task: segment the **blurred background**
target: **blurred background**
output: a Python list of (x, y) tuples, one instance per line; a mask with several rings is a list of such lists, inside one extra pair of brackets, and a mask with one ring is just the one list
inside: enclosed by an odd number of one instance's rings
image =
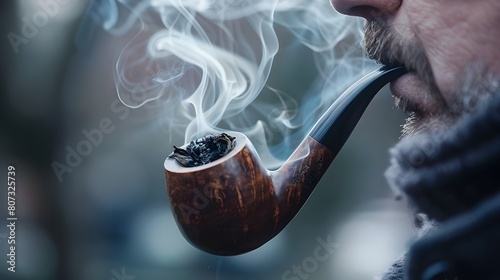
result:
[[(286, 229), (271, 241), (255, 251), (236, 257), (220, 257), (205, 253), (191, 246), (182, 236), (173, 219), (165, 189), (163, 162), (174, 146), (185, 142), (183, 127), (166, 127), (158, 122), (158, 108), (145, 106), (134, 109), (124, 106), (117, 96), (117, 63), (123, 50), (137, 34), (132, 32), (111, 32), (109, 18), (105, 18), (106, 8), (126, 1), (40, 0), (0, 1), (0, 27), (3, 38), (0, 42), (0, 150), (1, 182), (7, 182), (7, 166), (12, 165), (16, 167), (16, 273), (7, 271), (8, 235), (7, 226), (0, 226), (0, 279), (70, 279), (74, 280), (191, 279), (241, 280), (246, 279), (336, 279), (343, 280), (372, 279), (381, 273), (404, 252), (405, 245), (414, 233), (403, 204), (397, 201), (382, 176), (389, 161), (388, 149), (397, 142), (404, 115), (393, 107), (393, 101), (387, 87), (377, 95), (343, 149), (302, 210)], [(318, 74), (307, 48), (294, 48), (293, 33), (281, 25), (275, 25), (280, 48), (273, 63), (273, 69), (288, 69), (288, 73), (271, 74), (265, 85), (281, 91), (299, 107), (310, 99), (304, 93)], [(361, 53), (354, 53), (361, 58), (363, 69), (338, 70), (354, 73), (339, 87), (343, 89), (361, 75), (377, 67), (366, 60)], [(304, 130), (266, 129), (266, 136), (272, 138), (273, 131), (285, 138), (293, 132), (300, 136), (308, 129), (310, 122), (303, 122)], [(7, 224), (7, 188), (5, 183), (0, 193), (2, 225)], [(314, 252), (322, 243), (318, 239), (336, 244), (330, 252), (322, 247), (326, 258), (318, 260)], [(345, 19), (332, 10), (326, 12), (359, 30), (360, 22), (353, 19)], [(314, 111), (319, 114), (330, 105), (333, 95)], [(280, 98), (274, 98), (269, 105), (282, 106)], [(286, 159), (288, 150), (274, 156)], [(347, 39), (350, 45), (360, 38), (355, 36)], [(294, 60), (284, 54), (292, 50)]]

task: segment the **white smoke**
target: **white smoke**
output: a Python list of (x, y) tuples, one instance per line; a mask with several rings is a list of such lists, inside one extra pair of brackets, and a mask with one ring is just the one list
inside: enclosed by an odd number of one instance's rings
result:
[[(362, 22), (336, 13), (326, 0), (120, 0), (97, 1), (104, 28), (119, 36), (134, 28), (138, 29), (137, 35), (124, 49), (117, 63), (116, 72), (116, 84), (118, 95), (123, 104), (131, 108), (146, 106), (156, 110), (168, 133), (184, 134), (186, 142), (210, 132), (224, 130), (238, 131), (247, 135), (255, 146), (268, 168), (278, 167), (295, 148), (315, 122), (341, 92), (362, 75), (373, 69), (375, 65), (365, 58), (362, 47)], [(269, 84), (270, 77), (284, 88), (273, 88)], [(306, 64), (314, 65), (313, 69)]]

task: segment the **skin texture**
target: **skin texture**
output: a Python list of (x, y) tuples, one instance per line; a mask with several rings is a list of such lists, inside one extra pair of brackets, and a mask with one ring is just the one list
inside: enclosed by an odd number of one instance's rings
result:
[(385, 64), (404, 64), (412, 73), (397, 80), (390, 85), (397, 104), (410, 115), (404, 133), (408, 135), (416, 131), (425, 131), (449, 126), (470, 110), (471, 95), (476, 95), (480, 92), (494, 92), (500, 73), (500, 1), (494, 0), (405, 0), (332, 0), (332, 4), (336, 10), (347, 15), (364, 17), (367, 21), (366, 32), (366, 46), (369, 56)]

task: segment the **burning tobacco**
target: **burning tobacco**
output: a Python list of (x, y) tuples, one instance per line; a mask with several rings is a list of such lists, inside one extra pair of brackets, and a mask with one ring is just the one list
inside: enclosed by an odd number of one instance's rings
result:
[(218, 134), (213, 134), (191, 141), (184, 149), (174, 146), (174, 152), (169, 157), (173, 158), (182, 165), (186, 167), (194, 167), (204, 165), (221, 158), (226, 155), (235, 147), (236, 143), (235, 138), (225, 133)]

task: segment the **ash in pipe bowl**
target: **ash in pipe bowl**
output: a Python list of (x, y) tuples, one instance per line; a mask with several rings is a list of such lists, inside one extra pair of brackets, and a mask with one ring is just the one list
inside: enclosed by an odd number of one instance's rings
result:
[(179, 147), (174, 146), (174, 151), (169, 155), (167, 157), (164, 163), (165, 170), (173, 172), (192, 172), (209, 168), (222, 162), (227, 158), (231, 157), (238, 153), (245, 145), (248, 139), (245, 135), (237, 132), (228, 132), (226, 133), (220, 133), (208, 134), (201, 138), (192, 141)]
[(169, 156), (177, 160), (182, 166), (189, 167), (201, 166), (202, 165), (207, 164), (221, 158), (231, 152), (236, 143), (234, 137), (225, 133), (220, 133), (218, 134), (211, 134), (195, 140), (186, 145), (185, 149), (174, 146), (174, 152)]

